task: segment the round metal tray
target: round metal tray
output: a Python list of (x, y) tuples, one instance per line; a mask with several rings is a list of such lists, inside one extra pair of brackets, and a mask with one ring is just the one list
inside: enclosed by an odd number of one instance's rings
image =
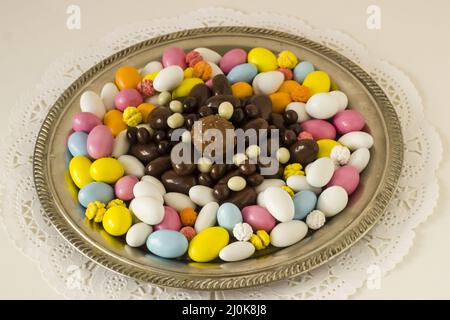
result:
[[(265, 284), (301, 274), (326, 262), (354, 244), (372, 227), (383, 212), (393, 193), (401, 171), (403, 151), (401, 130), (397, 116), (387, 97), (371, 77), (357, 65), (331, 49), (301, 37), (271, 30), (246, 27), (216, 27), (187, 30), (153, 38), (125, 49), (105, 59), (87, 71), (60, 96), (48, 114), (37, 137), (34, 156), (34, 175), (36, 190), (46, 215), (64, 238), (84, 255), (103, 266), (124, 275), (159, 285), (189, 289), (215, 290), (240, 288)], [(143, 66), (149, 61), (160, 58), (164, 49), (169, 46), (179, 46), (187, 51), (197, 47), (208, 47), (222, 53), (231, 48), (240, 47), (248, 50), (253, 47), (265, 47), (277, 52), (286, 49), (293, 51), (300, 59), (312, 62), (318, 69), (325, 70), (342, 91), (348, 95), (351, 108), (360, 111), (365, 117), (368, 130), (374, 138), (374, 145), (371, 151), (371, 160), (361, 177), (361, 184), (352, 196), (346, 209), (326, 223), (324, 227), (291, 247), (276, 250), (272, 248), (258, 252), (255, 256), (245, 261), (230, 263), (190, 263), (185, 260), (168, 260), (157, 257), (143, 250), (128, 247), (123, 239), (110, 236), (98, 225), (85, 220), (84, 210), (77, 205), (65, 183), (64, 154), (67, 136), (70, 130), (72, 115), (79, 111), (79, 101), (81, 93), (88, 88), (99, 93), (103, 84), (114, 79), (115, 70), (121, 65)]]

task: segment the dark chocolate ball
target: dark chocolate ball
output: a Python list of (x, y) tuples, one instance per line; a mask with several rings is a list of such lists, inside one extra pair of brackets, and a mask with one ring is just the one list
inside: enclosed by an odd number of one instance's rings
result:
[(284, 115), (283, 115), (285, 123), (287, 125), (296, 123), (298, 119), (298, 114), (293, 110), (289, 110), (285, 111)]
[(290, 150), (291, 162), (297, 162), (305, 166), (310, 163), (317, 159), (317, 156), (319, 148), (317, 143), (313, 140), (308, 139), (304, 139), (296, 142), (290, 146)]
[(141, 127), (142, 128), (138, 128), (136, 136), (137, 138), (137, 142), (140, 144), (145, 144), (149, 142), (150, 142), (150, 135), (149, 131), (145, 128)]
[(127, 129), (127, 131), (126, 135), (128, 140), (132, 145), (136, 143), (137, 141), (137, 131), (138, 131), (136, 127), (131, 127)]

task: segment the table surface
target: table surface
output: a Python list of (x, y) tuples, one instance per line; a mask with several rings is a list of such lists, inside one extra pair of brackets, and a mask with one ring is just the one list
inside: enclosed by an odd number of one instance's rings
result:
[[(417, 229), (414, 245), (401, 263), (382, 280), (380, 289), (361, 288), (352, 298), (357, 299), (385, 299), (450, 298), (450, 250), (446, 247), (450, 241), (450, 209), (449, 184), (450, 170), (449, 153), (446, 145), (450, 139), (448, 120), (450, 116), (448, 77), (450, 73), (450, 45), (446, 32), (450, 32), (450, 2), (443, 0), (415, 1), (401, 0), (395, 1), (357, 0), (334, 1), (279, 0), (275, 1), (258, 1), (258, 11), (268, 11), (297, 16), (320, 28), (328, 28), (344, 31), (366, 46), (370, 51), (399, 67), (410, 77), (417, 87), (423, 99), (427, 119), (436, 127), (444, 144), (444, 157), (438, 173), (441, 197), (433, 215)], [(71, 50), (88, 46), (120, 25), (142, 20), (181, 14), (187, 11), (211, 5), (227, 7), (248, 12), (256, 9), (250, 1), (232, 0), (210, 1), (202, 0), (180, 1), (163, 1), (157, 5), (145, 0), (122, 1), (54, 0), (26, 1), (2, 0), (0, 4), (0, 37), (2, 45), (2, 57), (0, 67), (4, 76), (0, 78), (2, 103), (0, 119), (6, 118), (23, 88), (30, 88), (38, 82), (42, 73), (52, 61)], [(0, 298), (39, 299), (62, 299), (42, 278), (37, 264), (21, 254), (8, 238), (4, 230), (0, 227), (0, 250), (2, 257), (0, 268)], [(70, 30), (66, 29), (67, 7), (75, 2), (81, 9), (81, 30)], [(366, 27), (367, 7), (373, 4), (381, 8), (381, 30), (370, 30)], [(5, 135), (6, 127), (1, 125), (0, 134)]]

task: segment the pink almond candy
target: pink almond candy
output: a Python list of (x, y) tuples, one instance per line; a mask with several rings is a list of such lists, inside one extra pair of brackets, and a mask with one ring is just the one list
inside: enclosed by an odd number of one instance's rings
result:
[(114, 139), (113, 135), (111, 131), (108, 126), (102, 125), (98, 125), (90, 131), (87, 140), (87, 149), (88, 153), (92, 158), (97, 159), (104, 157), (109, 157), (112, 152), (114, 143)]
[(336, 130), (334, 126), (330, 123), (328, 121), (316, 119), (310, 119), (312, 120), (308, 120), (301, 123), (301, 130), (309, 132), (313, 137), (315, 140), (328, 139), (335, 140), (336, 136)]
[(186, 55), (183, 49), (182, 49), (178, 47), (169, 47), (164, 50), (162, 58), (162, 63), (164, 67), (167, 67), (173, 65), (177, 65), (183, 69), (187, 68), (186, 67)]
[(336, 186), (340, 186), (345, 189), (348, 194), (349, 195), (353, 193), (359, 185), (360, 177), (358, 171), (355, 167), (348, 165), (337, 168), (333, 175), (329, 183), (328, 183), (327, 187)]
[(114, 188), (116, 197), (124, 201), (128, 201), (133, 199), (134, 198), (133, 189), (134, 185), (139, 182), (138, 178), (135, 176), (128, 175), (122, 177), (115, 183)]
[(72, 129), (75, 131), (82, 131), (88, 133), (96, 126), (101, 124), (101, 122), (99, 118), (94, 114), (89, 112), (79, 112), (74, 115), (72, 119)]
[(337, 130), (339, 134), (344, 134), (355, 131), (361, 131), (365, 124), (365, 120), (363, 116), (360, 112), (353, 110), (344, 110), (337, 113), (334, 117), (332, 121)]
[(132, 88), (126, 88), (117, 93), (114, 100), (116, 108), (120, 110), (120, 111), (124, 111), (127, 107), (132, 106), (136, 107), (140, 105), (143, 101), (143, 99), (140, 93), (136, 89)]
[(164, 206), (164, 217), (162, 221), (158, 224), (153, 226), (154, 231), (155, 230), (164, 230), (162, 229), (170, 230), (179, 231), (182, 226), (181, 223), (179, 215), (176, 210), (170, 207), (166, 206)]
[(242, 213), (243, 221), (247, 223), (255, 230), (264, 230), (268, 232), (272, 230), (276, 224), (276, 220), (275, 219), (266, 208), (264, 208), (258, 205), (252, 205), (243, 208), (241, 212)]
[(239, 48), (235, 48), (230, 50), (224, 54), (220, 61), (220, 67), (225, 74), (226, 74), (233, 68), (238, 65), (246, 63), (247, 58), (247, 54), (245, 50)]

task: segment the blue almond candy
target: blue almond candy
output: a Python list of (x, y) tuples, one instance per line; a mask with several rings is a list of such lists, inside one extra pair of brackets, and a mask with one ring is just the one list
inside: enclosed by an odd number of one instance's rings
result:
[(300, 84), (303, 83), (303, 82), (307, 75), (315, 70), (314, 66), (309, 62), (307, 61), (301, 61), (294, 69), (294, 73), (293, 71), (295, 81), (299, 82)]
[(242, 215), (240, 210), (235, 204), (231, 203), (227, 202), (229, 203), (223, 203), (219, 208), (217, 212), (217, 219), (219, 226), (226, 228), (228, 231), (232, 232), (233, 229), (236, 224), (242, 222), (243, 220)]
[(317, 197), (315, 193), (311, 191), (307, 190), (306, 190), (298, 192), (293, 198), (294, 206), (295, 210), (294, 219), (299, 220), (303, 219), (315, 208), (317, 201)]
[(79, 131), (81, 132), (76, 132), (72, 133), (68, 139), (67, 145), (70, 152), (73, 156), (88, 156), (87, 145), (87, 141), (88, 135), (84, 132)]
[(228, 73), (227, 78), (228, 79), (230, 84), (233, 84), (239, 82), (244, 82), (251, 83), (253, 79), (257, 74), (257, 70), (256, 65), (248, 63), (244, 63), (246, 64), (241, 64), (236, 66)]
[(158, 256), (165, 258), (176, 258), (182, 256), (187, 251), (188, 247), (188, 242), (185, 236), (178, 231), (163, 229), (164, 230), (159, 230), (152, 233), (150, 235), (147, 239), (146, 244), (147, 247), (150, 252)]
[(95, 201), (99, 201), (106, 204), (111, 201), (114, 197), (114, 193), (113, 188), (109, 185), (105, 183), (101, 182), (91, 182), (80, 189), (78, 196), (78, 200), (83, 207), (87, 207), (89, 203)]

